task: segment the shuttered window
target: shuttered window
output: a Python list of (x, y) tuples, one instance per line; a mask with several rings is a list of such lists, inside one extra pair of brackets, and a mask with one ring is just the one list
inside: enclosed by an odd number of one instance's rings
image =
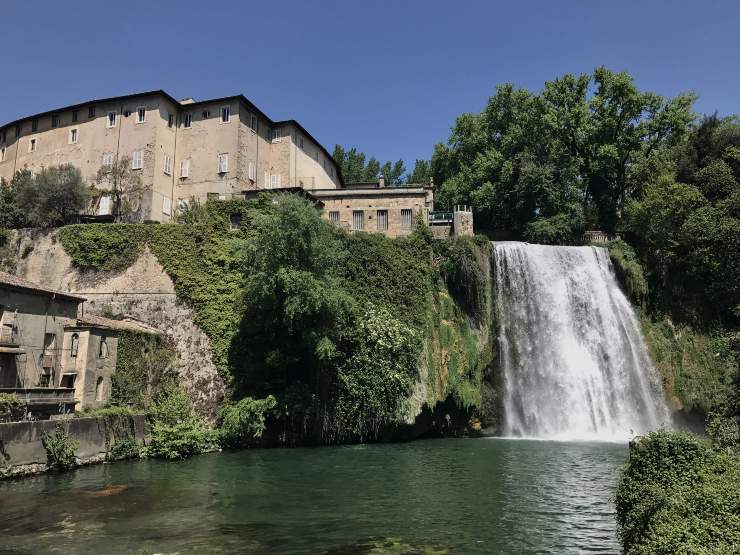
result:
[(111, 212), (111, 199), (109, 195), (100, 196), (100, 200), (98, 208), (98, 215), (109, 215)]
[(412, 225), (412, 209), (401, 209), (401, 229), (411, 229)]
[(164, 172), (167, 176), (172, 174), (172, 160), (170, 155), (165, 155), (164, 162)]
[(377, 231), (388, 231), (388, 210), (377, 210)]
[(134, 151), (132, 155), (131, 165), (132, 169), (142, 169), (142, 163), (143, 155), (142, 151)]
[(167, 197), (163, 197), (163, 205), (162, 210), (163, 214), (167, 215), (171, 215), (172, 203), (172, 202), (171, 198)]
[(352, 229), (360, 231), (364, 229), (364, 211), (360, 210), (356, 210), (352, 212)]
[(189, 159), (184, 159), (186, 160), (181, 160), (180, 167), (180, 176), (181, 178), (185, 178), (189, 177)]
[(250, 162), (249, 164), (248, 171), (248, 176), (251, 181), (256, 182), (256, 168), (254, 164), (255, 163)]
[(270, 180), (270, 187), (273, 188), (279, 188), (281, 184), (281, 175), (277, 174), (272, 174)]
[(228, 154), (223, 153), (225, 154), (219, 154), (218, 157), (218, 173), (224, 174), (223, 173), (228, 173)]
[(330, 211), (329, 214), (329, 218), (330, 222), (334, 224), (338, 224), (339, 222), (339, 215), (340, 215), (339, 211)]

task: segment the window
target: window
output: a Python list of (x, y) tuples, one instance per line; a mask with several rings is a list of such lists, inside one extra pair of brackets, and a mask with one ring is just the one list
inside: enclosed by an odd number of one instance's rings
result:
[(169, 113), (168, 114), (168, 121), (167, 126), (168, 128), (172, 128), (174, 123), (174, 118), (173, 114)]
[(281, 175), (277, 174), (274, 174), (270, 176), (270, 187), (272, 188), (276, 188), (280, 187), (281, 183)]
[(240, 229), (241, 225), (241, 214), (236, 213), (234, 214), (230, 214), (230, 229), (232, 230), (236, 230)]
[(72, 122), (78, 122), (79, 112), (78, 110), (73, 110), (72, 113)]
[(185, 159), (180, 161), (180, 176), (181, 178), (185, 178), (189, 177), (189, 159)]
[(331, 177), (334, 177), (334, 169), (333, 165), (330, 169), (330, 173)]
[(38, 130), (38, 120), (34, 119), (33, 121), (32, 119), (32, 132), (37, 132)]
[(88, 111), (88, 118), (90, 119), (95, 117), (96, 113), (96, 111), (95, 106), (89, 106)]
[(132, 169), (142, 169), (143, 164), (142, 163), (142, 151), (134, 151), (132, 155), (131, 165)]
[(104, 153), (103, 156), (102, 161), (102, 165), (105, 166), (112, 166), (113, 164), (113, 154), (111, 153)]
[(172, 161), (171, 156), (166, 154), (164, 160), (164, 166), (163, 170), (166, 175), (171, 175), (172, 173)]
[(1, 162), (5, 161), (6, 147), (2, 147), (1, 149), (0, 147), (0, 162)]
[(300, 148), (303, 149), (304, 147), (304, 138), (301, 136), (299, 136), (298, 139), (298, 143)]
[(59, 126), (60, 122), (60, 116), (57, 114), (53, 114), (51, 120), (51, 124), (52, 128), (55, 128)]
[(251, 115), (250, 120), (250, 128), (254, 131), (256, 132), (257, 130), (257, 118), (255, 115)]
[(340, 215), (339, 211), (330, 211), (329, 214), (329, 219), (331, 223), (335, 224), (339, 224), (339, 215)]
[(282, 129), (280, 128), (276, 128), (271, 131), (271, 139), (273, 142), (277, 142), (281, 140), (282, 134)]
[(75, 144), (77, 143), (78, 135), (78, 130), (76, 129), (71, 129), (70, 132), (70, 142), (71, 144)]
[(202, 113), (202, 118), (204, 119), (208, 119), (210, 116), (210, 111), (208, 110), (204, 110)]
[(7, 128), (2, 130), (2, 141), (4, 144), (7, 140)]
[(252, 182), (256, 182), (256, 168), (254, 164), (255, 163), (250, 162), (248, 168), (248, 177)]
[(352, 229), (360, 231), (364, 229), (364, 211), (360, 210), (354, 210), (352, 213)]
[(108, 356), (108, 348), (107, 341), (105, 337), (101, 337), (100, 339), (99, 350), (99, 358), (107, 358)]
[(145, 123), (146, 119), (146, 108), (144, 107), (138, 107), (137, 110), (137, 123)]
[(98, 207), (98, 215), (111, 215), (111, 197), (107, 195), (102, 195), (100, 199)]
[(230, 106), (226, 106), (221, 108), (221, 123), (229, 123), (230, 121)]
[(75, 381), (77, 374), (75, 373), (64, 373), (61, 378), (60, 383), (60, 387), (73, 389), (74, 387)]
[(170, 197), (163, 197), (163, 203), (162, 210), (163, 214), (167, 215), (167, 216), (171, 215), (172, 203), (172, 201)]
[(37, 149), (37, 139), (35, 138), (33, 138), (29, 140), (29, 152), (35, 152)]
[(184, 122), (183, 124), (184, 128), (191, 128), (192, 126), (192, 114), (187, 112), (184, 116)]
[(77, 357), (79, 346), (79, 334), (75, 333), (71, 336), (70, 356), (73, 357)]
[(207, 193), (207, 200), (219, 200), (219, 193), (216, 193), (211, 192)]
[(388, 231), (388, 210), (377, 210), (377, 231)]
[(401, 209), (401, 228), (406, 230), (411, 229), (412, 225), (412, 209)]
[(95, 400), (99, 402), (103, 400), (103, 389), (104, 391), (103, 382), (103, 377), (99, 376), (96, 381), (95, 396)]
[(108, 128), (112, 128), (116, 126), (117, 120), (117, 113), (114, 111), (110, 111), (107, 115), (107, 126)]
[(225, 154), (219, 154), (218, 157), (218, 173), (222, 174), (228, 172), (228, 154), (223, 153)]
[(20, 124), (17, 124), (15, 127), (15, 138), (17, 138), (20, 136), (21, 132), (21, 128)]

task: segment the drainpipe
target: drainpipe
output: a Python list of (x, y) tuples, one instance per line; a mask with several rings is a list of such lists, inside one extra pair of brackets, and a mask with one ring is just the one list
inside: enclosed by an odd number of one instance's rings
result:
[[(123, 105), (121, 102), (119, 109), (119, 114), (121, 115), (120, 122), (118, 122), (117, 144), (116, 151), (115, 162), (117, 168), (118, 160), (119, 162), (120, 143), (121, 134), (123, 122)], [(119, 198), (116, 208), (116, 222), (120, 221), (120, 205), (121, 203)], [(119, 188), (119, 184), (116, 182), (114, 182), (114, 191)]]
[(175, 208), (174, 196), (175, 190), (175, 179), (176, 181), (175, 172), (176, 170), (174, 162), (177, 160), (177, 138), (179, 130), (179, 113), (175, 120), (175, 131), (174, 146), (172, 158), (173, 162), (172, 175), (172, 186), (170, 198), (171, 198), (170, 215), (170, 221), (172, 221)]

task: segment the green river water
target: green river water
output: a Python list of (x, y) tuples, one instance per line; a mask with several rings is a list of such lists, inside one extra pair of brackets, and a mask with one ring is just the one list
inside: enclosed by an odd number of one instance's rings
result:
[(494, 439), (445, 439), (396, 444), (286, 449), (270, 449), (208, 454), (182, 462), (140, 461), (86, 467), (73, 472), (0, 483), (0, 553), (395, 553), (442, 553), (619, 552), (612, 501), (619, 471), (629, 452), (626, 445), (603, 443), (573, 443)]

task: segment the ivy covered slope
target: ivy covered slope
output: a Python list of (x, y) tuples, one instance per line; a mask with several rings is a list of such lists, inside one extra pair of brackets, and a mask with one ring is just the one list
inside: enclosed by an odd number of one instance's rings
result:
[[(120, 271), (132, 264), (147, 245), (173, 280), (178, 297), (193, 308), (196, 322), (210, 338), (214, 364), (232, 383), (232, 404), (242, 399), (274, 397), (267, 419), (266, 440), (335, 442), (379, 439), (403, 423), (409, 424), (426, 404), (429, 409), (447, 399), (464, 419), (485, 414), (484, 406), (494, 398), (488, 369), (491, 361), (489, 243), (467, 239), (434, 242), (423, 224), (411, 236), (393, 240), (377, 234), (347, 233), (322, 220), (313, 205), (290, 195), (265, 196), (253, 201), (221, 201), (192, 206), (176, 225), (112, 224), (66, 226), (60, 230), (60, 241), (76, 266), (84, 271)], [(231, 230), (228, 221), (237, 214), (242, 220), (239, 230)]]

